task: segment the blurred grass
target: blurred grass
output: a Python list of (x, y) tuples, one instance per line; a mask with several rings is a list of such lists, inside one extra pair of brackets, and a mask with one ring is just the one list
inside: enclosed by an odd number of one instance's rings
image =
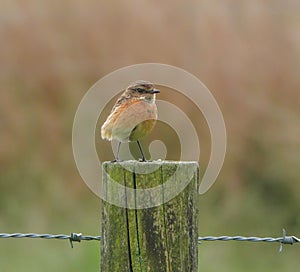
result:
[[(181, 67), (195, 74), (209, 87), (221, 107), (225, 119), (228, 136), (228, 146), (225, 164), (217, 182), (209, 192), (200, 198), (200, 235), (235, 235), (280, 236), (284, 226), (290, 234), (300, 236), (300, 202), (299, 198), (300, 134), (299, 118), (300, 84), (299, 76), (300, 68), (300, 19), (298, 12), (300, 5), (297, 1), (188, 1), (184, 2), (178, 1), (90, 1), (1, 1), (0, 13), (0, 35), (1, 39), (0, 68), (0, 232), (18, 232), (59, 233), (82, 232), (86, 234), (99, 235), (100, 201), (87, 188), (79, 176), (72, 157), (71, 136), (73, 118), (80, 100), (90, 86), (103, 75), (123, 66), (141, 62), (161, 62)], [(67, 241), (25, 240), (1, 239), (0, 244), (0, 271), (99, 271), (99, 247), (97, 242), (83, 242), (70, 249)], [(297, 246), (285, 246), (283, 254), (278, 255), (278, 244), (253, 244), (233, 242), (206, 242), (199, 246), (200, 267), (205, 271), (293, 271), (299, 266)], [(195, 123), (200, 120), (197, 130), (201, 136), (202, 157), (200, 166), (204, 170), (210, 151), (209, 135), (206, 124), (197, 109), (190, 106), (189, 102), (165, 93), (165, 99), (178, 103)], [(100, 147), (109, 152), (106, 143), (99, 142)], [(151, 137), (159, 138), (160, 131), (156, 129)]]

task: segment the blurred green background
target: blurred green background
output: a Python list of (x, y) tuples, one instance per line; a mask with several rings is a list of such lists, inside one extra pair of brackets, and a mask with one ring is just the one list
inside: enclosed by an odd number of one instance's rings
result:
[[(300, 124), (300, 51), (300, 2), (279, 0), (267, 1), (213, 1), (157, 1), (153, 0), (133, 1), (40, 1), (36, 0), (18, 1), (0, 0), (0, 136), (0, 232), (70, 233), (79, 232), (88, 235), (100, 235), (100, 201), (86, 186), (79, 175), (73, 159), (71, 141), (73, 119), (79, 102), (90, 86), (107, 73), (124, 66), (142, 62), (159, 62), (178, 66), (196, 75), (208, 86), (218, 102), (224, 115), (228, 136), (226, 161), (217, 182), (209, 192), (200, 197), (200, 235), (226, 235), (281, 236), (281, 228), (286, 228), (289, 234), (300, 236)], [(50, 240), (0, 239), (0, 271), (99, 271), (99, 258), (100, 250), (98, 242), (82, 242), (71, 249), (67, 241)], [(278, 254), (279, 244), (258, 244), (243, 242), (203, 242), (199, 247), (199, 259), (201, 271), (298, 271), (300, 246), (285, 246), (282, 254)], [(207, 163), (210, 145), (208, 129), (204, 124), (200, 131), (203, 154), (201, 161), (202, 174)], [(201, 118), (189, 103), (182, 103), (181, 108), (194, 118)], [(157, 129), (152, 136), (159, 138)]]

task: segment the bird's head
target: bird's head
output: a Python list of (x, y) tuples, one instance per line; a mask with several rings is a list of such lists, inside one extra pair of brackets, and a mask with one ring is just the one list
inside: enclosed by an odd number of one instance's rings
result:
[(128, 97), (129, 95), (132, 99), (133, 98), (143, 99), (149, 102), (155, 102), (155, 94), (160, 92), (159, 90), (155, 88), (154, 84), (150, 82), (142, 80), (139, 80), (135, 82), (128, 86), (125, 92)]

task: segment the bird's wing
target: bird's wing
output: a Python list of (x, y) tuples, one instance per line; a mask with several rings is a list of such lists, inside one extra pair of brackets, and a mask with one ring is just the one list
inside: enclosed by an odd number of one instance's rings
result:
[(122, 105), (124, 103), (129, 101), (130, 99), (130, 97), (123, 94), (123, 95), (120, 96), (113, 107), (111, 111), (111, 113), (115, 111), (115, 109)]

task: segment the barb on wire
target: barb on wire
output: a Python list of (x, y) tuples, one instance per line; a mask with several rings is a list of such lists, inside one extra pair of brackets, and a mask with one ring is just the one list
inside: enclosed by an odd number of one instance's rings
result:
[[(295, 236), (287, 236), (284, 228), (283, 230), (283, 236), (278, 238), (266, 237), (255, 237), (233, 236), (210, 236), (198, 237), (198, 242), (200, 245), (201, 241), (238, 241), (259, 242), (280, 242), (280, 252), (282, 252), (284, 244), (292, 244), (300, 242), (300, 239)], [(101, 240), (101, 236), (85, 236), (80, 233), (71, 233), (70, 235), (60, 234), (46, 234), (24, 233), (14, 233), (10, 234), (6, 233), (0, 233), (0, 238), (31, 238), (54, 239), (68, 239), (72, 248), (73, 248), (73, 242), (80, 242), (83, 240), (89, 241), (94, 240)]]
[(279, 252), (282, 252), (283, 248), (283, 244), (291, 244), (291, 245), (295, 243), (300, 242), (300, 239), (295, 236), (286, 236), (286, 232), (284, 228), (283, 231), (283, 237), (274, 238), (270, 237), (254, 237), (234, 236), (217, 236), (219, 237), (212, 236), (198, 237), (198, 243), (201, 243), (201, 241), (239, 241), (258, 242), (278, 242), (280, 243), (280, 247)]
[(84, 236), (80, 233), (71, 233), (70, 235), (60, 234), (46, 234), (26, 233), (14, 233), (10, 234), (6, 233), (0, 233), (0, 238), (33, 238), (52, 239), (68, 239), (70, 242), (71, 247), (73, 248), (73, 242), (80, 242), (83, 240), (89, 241), (94, 240), (101, 240), (101, 236)]

